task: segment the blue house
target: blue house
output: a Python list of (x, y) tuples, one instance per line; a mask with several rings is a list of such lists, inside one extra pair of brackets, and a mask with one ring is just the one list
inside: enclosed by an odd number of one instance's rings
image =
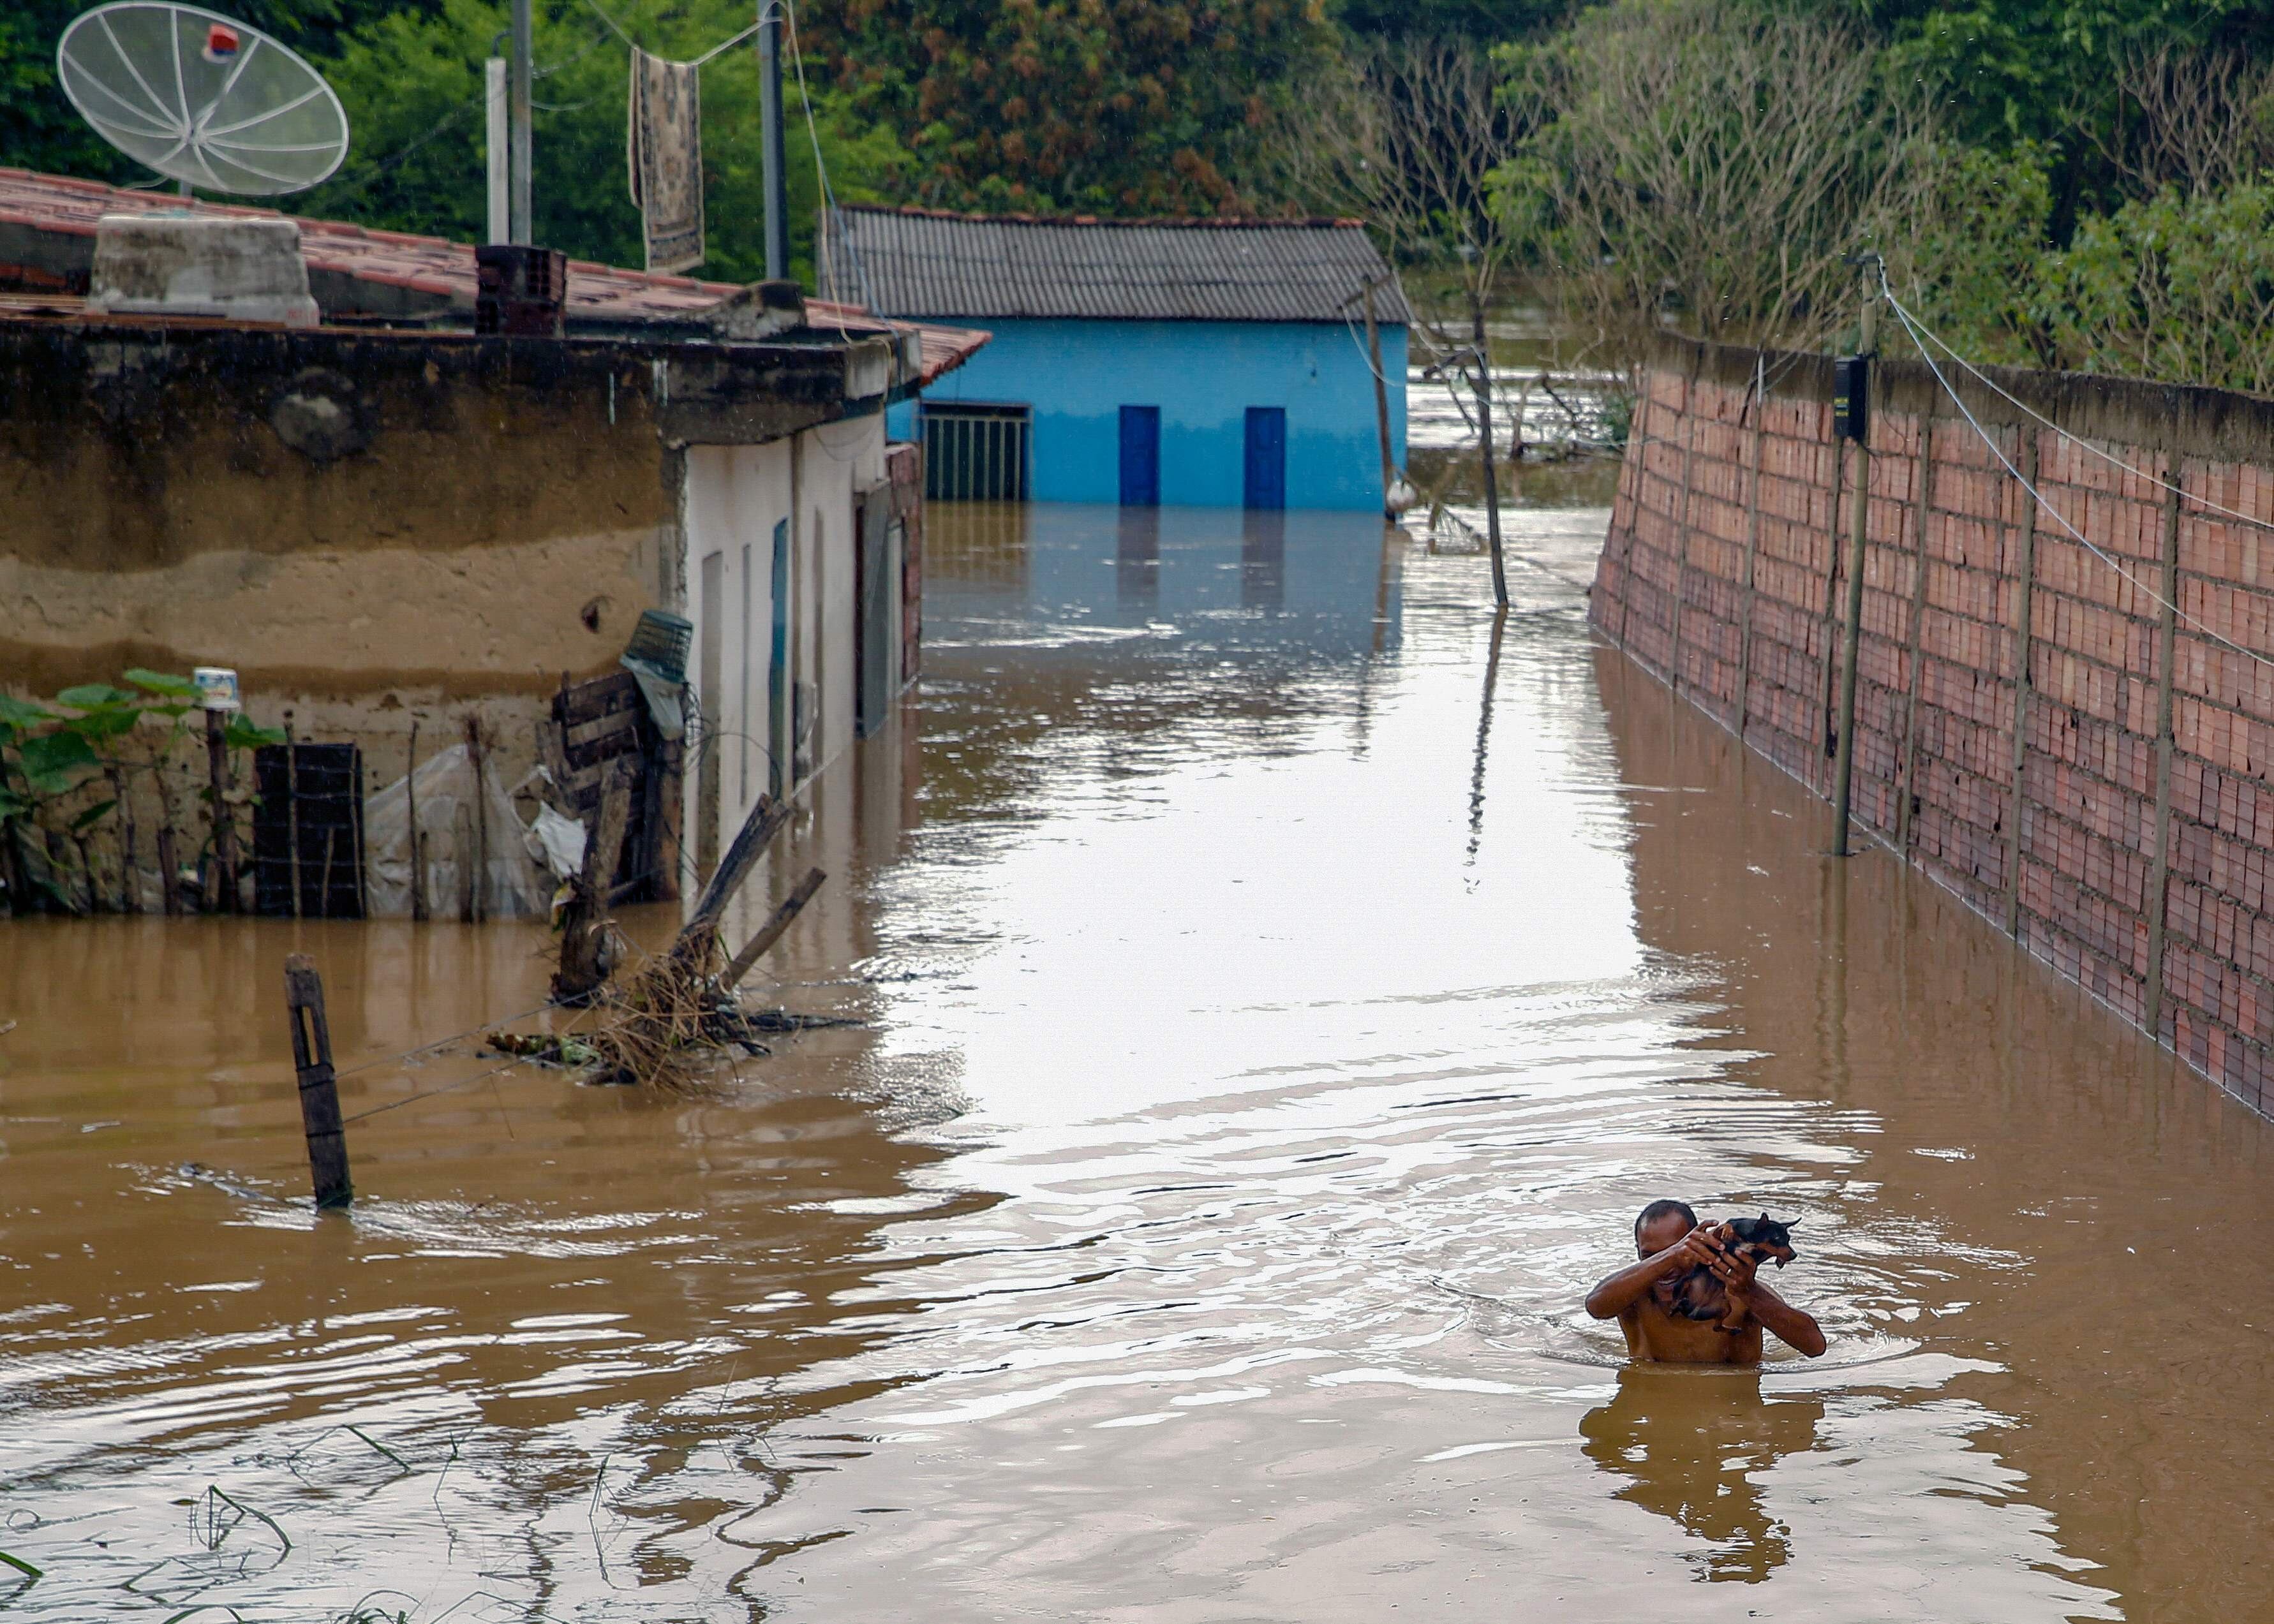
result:
[(1350, 222), (1140, 221), (966, 216), (915, 210), (843, 207), (831, 225), (838, 274), (877, 315), (932, 319), (990, 330), (993, 342), (916, 402), (893, 408), (890, 432), (925, 444), (927, 494), (936, 499), (1374, 510), (1383, 507), (1382, 455), (1365, 318), (1370, 282), (1386, 394), (1391, 466), (1403, 469), (1409, 305), (1362, 227)]

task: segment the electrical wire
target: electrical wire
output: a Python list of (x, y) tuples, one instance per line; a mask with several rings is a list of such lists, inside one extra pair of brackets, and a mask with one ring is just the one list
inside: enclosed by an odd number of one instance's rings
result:
[(1983, 426), (1946, 378), (1901, 304), (1885, 288), (1883, 270), (1883, 296), (1912, 339), (1938, 383), (2007, 472), (2079, 544), (2156, 605), (2194, 628), (2207, 640), (2262, 665), (2274, 666), (2274, 661), (2222, 635), (2138, 578), (2071, 523), (2017, 468), (1993, 436)]
[[(326, 192), (327, 203), (334, 205), (361, 194), (394, 172), (425, 146), (460, 125), (475, 112), (486, 105), (479, 100), (463, 105), (383, 160), (368, 174), (335, 192)], [(532, 81), (550, 77), (584, 61), (605, 41), (605, 36), (595, 40), (576, 55), (546, 67), (532, 69)]]
[[(819, 143), (811, 96), (805, 79), (794, 7), (788, 0), (775, 0), (787, 17), (793, 62), (816, 162), (818, 184), (829, 219), (838, 238), (842, 238), (841, 211), (837, 204)], [(842, 289), (835, 275), (830, 231), (816, 231), (817, 276), (829, 291), (830, 303), (843, 304)], [(840, 318), (838, 326), (841, 335), (847, 332)]]
[(669, 62), (674, 65), (700, 68), (727, 50), (750, 38), (764, 26), (764, 18), (712, 48), (689, 62), (680, 63), (647, 49), (594, 0), (584, 0), (588, 8), (629, 49), (659, 60)]
[(2001, 398), (2066, 440), (2127, 474), (2180, 496), (2182, 500), (2205, 509), (2261, 529), (2274, 530), (2274, 523), (2232, 509), (2130, 464), (2090, 441), (2069, 432), (2007, 390), (1898, 304), (1886, 284), (1885, 270), (1881, 267), (1882, 290), (1891, 308), (1904, 317), (1907, 327), (1915, 327), (1961, 367)]
[(554, 1006), (549, 1001), (519, 1013), (490, 1019), (471, 1028), (396, 1054), (390, 1054), (366, 1060), (335, 1073), (335, 1079), (340, 1079), (426, 1054), (478, 1034), (495, 1026), (531, 1017)]
[(391, 1101), (342, 1118), (342, 1125), (345, 1126), (403, 1106), (460, 1091), (522, 1064), (523, 1058), (517, 1056), (448, 1085)]

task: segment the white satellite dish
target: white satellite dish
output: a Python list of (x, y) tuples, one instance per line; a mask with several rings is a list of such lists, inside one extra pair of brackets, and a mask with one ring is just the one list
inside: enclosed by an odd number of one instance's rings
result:
[(338, 98), (319, 72), (297, 54), (247, 25), (196, 7), (153, 0), (121, 0), (83, 13), (64, 32), (56, 51), (61, 82), (74, 107), (108, 140), (138, 162), (186, 185), (243, 196), (289, 193), (316, 185), (337, 169), (349, 148), (349, 124)]

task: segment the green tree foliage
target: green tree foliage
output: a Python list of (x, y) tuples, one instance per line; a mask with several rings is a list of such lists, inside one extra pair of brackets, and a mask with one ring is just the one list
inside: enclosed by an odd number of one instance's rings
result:
[(2042, 147), (2025, 142), (2007, 153), (1944, 145), (1935, 154), (1935, 191), (1931, 206), (1916, 236), (1886, 245), (1888, 273), (1899, 296), (1938, 333), (1979, 363), (2043, 366), (2050, 358), (2043, 342), (2037, 305), (2040, 267), (2046, 254), (2045, 232), (2052, 208), (2050, 160)]
[[(57, 41), (72, 18), (101, 0), (11, 0), (0, 13), (0, 162), (16, 167), (125, 184), (148, 178), (147, 172), (117, 153), (79, 120), (56, 81), (55, 56)], [(333, 51), (346, 34), (387, 14), (425, 10), (424, 0), (233, 0), (219, 8), (260, 26), (303, 51), (320, 57)]]
[[(509, 22), (504, 0), (245, 0), (230, 9), (304, 49), (333, 82), (348, 112), (353, 145), (341, 172), (322, 186), (288, 200), (292, 212), (471, 242), (486, 234), (483, 64)], [(628, 49), (587, 5), (557, 0), (538, 6), (535, 175), (538, 239), (577, 257), (637, 267), (643, 260), (638, 216), (629, 200), (625, 160)], [(86, 128), (54, 82), (53, 48), (79, 0), (36, 0), (0, 18), (0, 162), (128, 184), (151, 178)], [(723, 280), (752, 281), (764, 274), (758, 74), (755, 49), (746, 45), (721, 54), (702, 73), (709, 259), (698, 274)], [(793, 75), (786, 102), (794, 273), (811, 284), (812, 248), (821, 196), (813, 150), (817, 140), (840, 201), (880, 201), (900, 194), (907, 159), (889, 130), (849, 117), (845, 98), (816, 86), (810, 127)], [(687, 60), (749, 26), (755, 9), (743, 0), (629, 0), (608, 11), (650, 49)]]
[(1890, 73), (1923, 79), (1945, 102), (1961, 134), (1973, 143), (2055, 139), (2074, 133), (2078, 117), (2112, 114), (2116, 68), (2129, 54), (2158, 45), (2202, 43), (2254, 34), (2274, 14), (2261, 0), (1851, 0), (1856, 9), (1893, 41), (1886, 63)]
[(2274, 185), (2260, 181), (2220, 194), (2188, 199), (2171, 191), (2082, 222), (2067, 251), (2050, 256), (2042, 274), (2041, 304), (2056, 364), (2074, 370), (2204, 384), (2262, 394), (2274, 392)]
[(1948, 167), (1939, 217), (1912, 263), (1894, 272), (1931, 330), (1969, 359), (2274, 393), (2274, 183), (2260, 181), (2191, 196), (2172, 189), (2082, 220), (2066, 250), (2039, 246), (2052, 197), (2043, 154), (2028, 147), (2006, 157), (1965, 153)]
[(1530, 132), (1495, 177), (1495, 203), (1576, 324), (1614, 360), (1633, 365), (1649, 335), (1668, 318), (1703, 337), (1818, 341), (1850, 317), (1855, 275), (1842, 259), (1864, 244), (1908, 239), (1926, 213), (1931, 175), (1931, 113), (1923, 94), (1879, 75), (1868, 43), (1851, 23), (1705, 0), (1616, 0), (1538, 45), (1503, 49), (1504, 94)]
[[(440, 0), (433, 12), (401, 11), (357, 31), (326, 66), (348, 108), (357, 147), (340, 175), (295, 205), (306, 214), (477, 241), (485, 232), (486, 203), (483, 64), (509, 19), (500, 0)], [(604, 22), (582, 4), (540, 7), (535, 34), (534, 188), (538, 240), (577, 257), (636, 267), (644, 262), (638, 215), (629, 199), (626, 160), (629, 51)], [(759, 74), (754, 41), (720, 54), (702, 69), (702, 102), (709, 259), (697, 274), (725, 281), (753, 281), (764, 274)], [(816, 142), (840, 202), (883, 200), (898, 194), (907, 160), (889, 131), (849, 117), (844, 98), (815, 85), (810, 124), (794, 73), (787, 84), (785, 123), (794, 274), (812, 286), (812, 248), (821, 201)], [(742, 0), (688, 0), (687, 4), (611, 4), (609, 13), (651, 52), (689, 61), (749, 26), (754, 9)]]
[(907, 200), (953, 207), (1123, 214), (1232, 212), (1242, 203), (1231, 175), (1291, 76), (1333, 38), (1316, 0), (820, 0), (803, 19), (806, 43), (862, 117), (893, 129), (917, 161)]

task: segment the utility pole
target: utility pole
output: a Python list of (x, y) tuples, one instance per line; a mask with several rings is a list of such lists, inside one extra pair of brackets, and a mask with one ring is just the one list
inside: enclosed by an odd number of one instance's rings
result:
[(1397, 477), (1392, 454), (1392, 439), (1377, 315), (1374, 307), (1376, 289), (1389, 284), (1391, 277), (1386, 271), (1382, 276), (1367, 278), (1363, 285), (1367, 353), (1376, 409), (1384, 518), (1395, 518), (1389, 499)]
[(762, 85), (762, 145), (764, 207), (764, 237), (766, 280), (778, 281), (788, 278), (790, 256), (787, 230), (781, 61), (781, 36), (783, 12), (780, 0), (760, 0), (758, 45)]
[(483, 241), (489, 244), (512, 241), (509, 94), (509, 71), (508, 59), (496, 54), (494, 42), (492, 55), (485, 63), (486, 228)]
[(1510, 605), (1503, 560), (1492, 418), (1488, 347), (1481, 290), (1472, 283), (1469, 290), (1476, 371), (1472, 380), (1479, 410), (1487, 531), (1496, 608), (1504, 613)]
[(511, 14), (511, 47), (508, 121), (510, 125), (508, 222), (511, 243), (533, 245), (533, 147), (532, 143), (533, 48), (532, 0), (513, 0)]
[(1871, 463), (1869, 444), (1871, 369), (1876, 351), (1877, 300), (1871, 282), (1879, 262), (1878, 254), (1864, 254), (1856, 259), (1864, 281), (1861, 313), (1860, 343), (1855, 365), (1849, 368), (1844, 401), (1847, 427), (1855, 443), (1852, 516), (1849, 553), (1841, 675), (1839, 699), (1833, 856), (1849, 856), (1852, 778), (1855, 754), (1855, 720)]

